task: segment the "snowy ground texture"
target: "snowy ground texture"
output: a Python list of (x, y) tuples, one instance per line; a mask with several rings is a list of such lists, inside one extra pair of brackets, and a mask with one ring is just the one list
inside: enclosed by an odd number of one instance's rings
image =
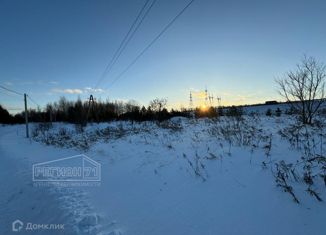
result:
[[(25, 139), (24, 125), (6, 126), (0, 127), (0, 178), (1, 183), (0, 204), (0, 234), (11, 234), (11, 222), (17, 219), (40, 224), (65, 224), (65, 229), (61, 231), (24, 231), (19, 234), (65, 234), (130, 235), (168, 235), (248, 234), (252, 235), (271, 234), (321, 235), (326, 233), (326, 176), (326, 161), (323, 152), (326, 130), (322, 122), (313, 127), (297, 126), (294, 116), (284, 116), (278, 117), (246, 116), (241, 119), (229, 117), (217, 119), (193, 119), (175, 118), (170, 121), (159, 123), (143, 123), (115, 122), (89, 125), (83, 132), (73, 125), (57, 123), (50, 127), (33, 124), (32, 139)], [(102, 178), (100, 186), (59, 187), (51, 186), (34, 187), (32, 180), (32, 164), (71, 156), (83, 153), (101, 164)]]

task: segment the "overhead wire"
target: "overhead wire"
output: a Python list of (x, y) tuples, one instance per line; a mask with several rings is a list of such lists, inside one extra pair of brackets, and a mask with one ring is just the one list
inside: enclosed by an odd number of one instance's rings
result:
[(25, 95), (21, 93), (8, 88), (1, 85), (0, 84), (0, 88), (1, 88), (10, 92), (18, 95), (22, 96)]
[(33, 103), (38, 107), (40, 107), (40, 105), (28, 95), (27, 96), (32, 103)]
[(10, 97), (16, 97), (17, 99), (17, 94), (12, 94), (11, 92), (0, 90), (0, 93), (6, 95)]
[[(1, 85), (0, 84), (0, 88), (1, 88), (9, 92), (13, 93), (17, 95), (24, 96), (24, 94), (8, 88)], [(35, 105), (40, 106), (35, 100), (30, 97), (30, 95), (27, 95), (27, 99), (28, 97), (30, 101), (35, 104)], [(10, 95), (8, 94), (2, 92), (3, 94)]]
[(154, 5), (157, 0), (154, 0), (150, 6), (147, 10), (142, 18), (135, 28), (133, 32), (128, 39), (120, 51), (115, 60), (114, 60), (111, 68), (112, 68), (120, 57), (123, 52), (127, 46), (138, 29), (141, 25), (144, 20)]
[(185, 11), (192, 5), (195, 0), (191, 0), (173, 19), (168, 23), (154, 39), (141, 51), (127, 67), (110, 83), (108, 87), (112, 86), (112, 85), (120, 79), (136, 62), (144, 55), (146, 51), (150, 49), (158, 39), (162, 36)]
[[(110, 72), (112, 68), (120, 57), (123, 52), (135, 34), (154, 5), (157, 0), (153, 0), (152, 2), (145, 12), (144, 14), (144, 11), (150, 1), (151, 0), (146, 0), (138, 14), (129, 28), (129, 29), (127, 33), (124, 37), (119, 46), (115, 52), (109, 63), (107, 65), (99, 80), (97, 82), (95, 86), (95, 90), (97, 88), (104, 79), (106, 75)], [(89, 116), (90, 106), (90, 104), (87, 111), (86, 119), (86, 123), (87, 121)]]
[[(97, 88), (104, 79), (106, 75), (110, 72), (112, 68), (115, 64), (121, 55), (128, 44), (135, 34), (146, 17), (153, 6), (157, 0), (154, 0), (146, 11), (144, 15), (143, 14), (144, 10), (145, 10), (150, 0), (146, 0), (142, 7), (137, 16), (134, 20), (126, 34), (109, 62), (106, 67), (100, 78), (96, 84), (95, 88)], [(140, 19), (141, 15), (143, 17)]]

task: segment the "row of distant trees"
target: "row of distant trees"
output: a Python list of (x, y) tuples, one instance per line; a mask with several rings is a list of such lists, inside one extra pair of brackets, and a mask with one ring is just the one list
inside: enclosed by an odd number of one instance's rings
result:
[(23, 118), (22, 114), (11, 115), (7, 110), (0, 105), (0, 123), (9, 124), (23, 123), (24, 122), (24, 118)]
[[(166, 107), (167, 103), (166, 99), (155, 99), (151, 101), (148, 107), (141, 106), (135, 101), (124, 102), (120, 101), (109, 102), (111, 101), (88, 102), (84, 102), (80, 99), (73, 101), (68, 101), (65, 97), (61, 97), (58, 102), (50, 103), (47, 104), (44, 110), (38, 109), (36, 110), (32, 109), (28, 111), (28, 117), (30, 122), (66, 122), (85, 125), (88, 122), (104, 122), (116, 120), (146, 121), (153, 120), (163, 121), (175, 116), (182, 116), (187, 117), (190, 113), (186, 110), (173, 110), (168, 111)], [(24, 123), (24, 112), (17, 114), (14, 116), (10, 115), (7, 110), (6, 110), (0, 106), (0, 110), (1, 114), (0, 119), (0, 123)]]
[[(89, 122), (107, 122), (117, 120), (124, 120), (141, 122), (142, 121), (163, 121), (178, 116), (184, 117), (205, 118), (203, 117), (213, 118), (223, 116), (227, 116), (240, 117), (244, 114), (242, 106), (217, 107), (209, 107), (204, 109), (198, 107), (193, 110), (187, 109), (175, 110), (173, 109), (168, 111), (166, 107), (166, 100), (162, 99), (156, 99), (150, 102), (149, 106), (140, 106), (136, 101), (122, 102), (118, 101), (112, 102), (97, 102), (93, 104), (89, 104), (88, 102), (83, 102), (79, 99), (76, 101), (69, 101), (65, 98), (61, 97), (58, 102), (51, 103), (47, 104), (44, 110), (39, 109), (30, 109), (28, 112), (28, 118), (30, 122), (65, 122), (85, 125)], [(0, 105), (0, 123), (10, 124), (25, 123), (24, 112), (12, 115)], [(266, 110), (266, 116), (279, 116), (283, 113), (286, 115), (302, 115), (302, 113), (291, 105), (290, 104), (288, 109), (282, 111), (278, 106), (274, 111), (270, 108)]]

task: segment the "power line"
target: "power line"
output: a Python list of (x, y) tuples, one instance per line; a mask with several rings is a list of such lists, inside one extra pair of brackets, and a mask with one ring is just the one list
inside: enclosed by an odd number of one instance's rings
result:
[[(16, 94), (20, 96), (24, 96), (24, 106), (25, 110), (24, 114), (25, 118), (26, 132), (26, 137), (29, 138), (28, 120), (27, 101), (27, 94), (25, 93), (23, 94), (19, 92), (13, 90), (5, 87), (1, 85), (0, 84), (0, 88), (1, 88), (12, 93)], [(30, 97), (29, 97), (32, 102), (34, 102)]]
[(12, 90), (1, 85), (0, 84), (0, 88), (1, 88), (8, 91), (12, 93), (16, 93), (15, 94), (23, 96), (23, 94), (19, 92)]
[(37, 102), (32, 99), (28, 94), (27, 96), (31, 102), (35, 104), (36, 106), (40, 106)]
[[(21, 93), (10, 89), (5, 87), (1, 85), (0, 84), (0, 88), (4, 89), (4, 90), (8, 91), (17, 95), (23, 96), (25, 95)], [(36, 105), (36, 106), (40, 106), (37, 102), (28, 95), (27, 96), (30, 100), (30, 101)], [(1, 92), (3, 94), (5, 94), (10, 96), (9, 94)]]
[(142, 18), (135, 28), (133, 32), (128, 39), (122, 48), (114, 61), (112, 66), (111, 69), (115, 64), (116, 62), (119, 58), (123, 52), (138, 29), (141, 25), (144, 20), (154, 5), (157, 0), (154, 0), (150, 6), (147, 10)]
[(6, 95), (10, 97), (16, 97), (17, 98), (16, 94), (8, 93), (10, 92), (0, 90), (0, 93)]
[[(154, 0), (149, 7), (143, 16), (142, 15), (144, 11), (150, 0), (146, 0), (146, 1), (139, 12), (137, 16), (130, 27), (127, 33), (124, 37), (107, 66), (106, 67), (103, 73), (97, 83), (95, 87), (96, 89), (110, 71), (117, 61), (126, 47), (129, 43), (132, 38), (133, 37), (140, 26), (157, 0)], [(140, 19), (141, 15), (143, 17)]]
[(166, 32), (181, 15), (190, 7), (195, 0), (191, 0), (174, 18), (170, 21), (156, 37), (142, 50), (128, 66), (108, 85), (111, 86), (125, 74), (140, 58), (147, 50), (151, 48), (154, 43)]

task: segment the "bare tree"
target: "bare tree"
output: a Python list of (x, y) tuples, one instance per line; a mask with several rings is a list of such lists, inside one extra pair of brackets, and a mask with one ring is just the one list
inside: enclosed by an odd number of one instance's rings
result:
[(291, 71), (287, 73), (285, 78), (279, 79), (277, 81), (279, 88), (279, 92), (286, 100), (296, 112), (300, 113), (303, 124), (311, 124), (315, 115), (322, 105), (325, 99), (325, 88), (326, 68), (324, 64), (317, 61), (314, 57), (310, 57), (304, 56), (300, 64), (297, 65), (297, 69), (295, 71)]
[(134, 112), (138, 110), (140, 110), (140, 106), (138, 102), (134, 100), (130, 100), (126, 103), (125, 104), (125, 111), (128, 112)]
[(161, 112), (165, 107), (166, 109), (167, 101), (166, 99), (161, 99), (157, 98), (153, 100), (150, 103), (150, 107), (152, 110), (153, 111), (157, 112)]

